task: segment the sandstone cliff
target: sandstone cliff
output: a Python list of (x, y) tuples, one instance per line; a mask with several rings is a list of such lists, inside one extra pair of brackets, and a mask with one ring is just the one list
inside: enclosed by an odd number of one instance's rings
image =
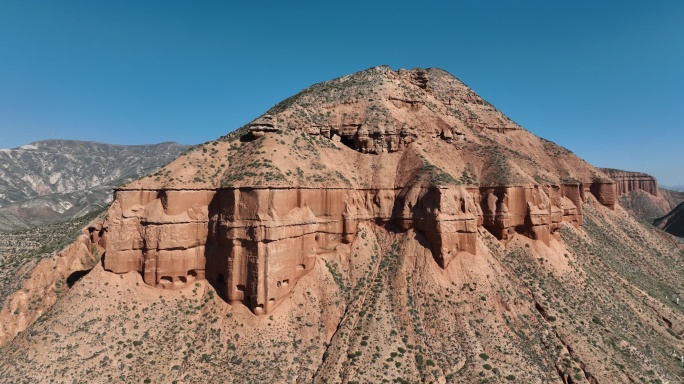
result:
[(616, 183), (616, 192), (618, 196), (637, 190), (642, 190), (654, 196), (659, 196), (658, 184), (656, 178), (645, 173), (625, 171), (621, 170), (606, 168), (601, 168), (602, 171)]
[(607, 168), (600, 169), (615, 182), (619, 204), (630, 212), (647, 221), (652, 222), (656, 219), (665, 216), (679, 204), (684, 201), (684, 193), (658, 188), (657, 179), (650, 175), (639, 172), (633, 172)]

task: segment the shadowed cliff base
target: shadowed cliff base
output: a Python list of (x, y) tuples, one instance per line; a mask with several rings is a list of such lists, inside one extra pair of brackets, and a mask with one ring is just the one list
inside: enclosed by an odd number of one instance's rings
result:
[(666, 232), (679, 237), (684, 237), (684, 203), (681, 203), (666, 215), (660, 218), (656, 219), (653, 223), (656, 227), (660, 228)]
[(66, 282), (69, 288), (72, 288), (74, 284), (75, 284), (82, 278), (88, 274), (92, 269), (88, 269), (86, 270), (82, 270), (76, 271), (72, 273), (67, 277)]

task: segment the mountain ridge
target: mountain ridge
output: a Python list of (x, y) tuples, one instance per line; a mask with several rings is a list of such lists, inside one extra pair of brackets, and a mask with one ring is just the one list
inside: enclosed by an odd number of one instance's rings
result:
[(129, 146), (74, 140), (59, 140), (55, 139), (35, 142), (12, 149), (0, 149), (0, 231), (23, 228), (42, 223), (65, 219), (103, 208), (111, 201), (111, 188), (138, 178), (173, 159), (189, 147), (170, 142), (157, 144)]

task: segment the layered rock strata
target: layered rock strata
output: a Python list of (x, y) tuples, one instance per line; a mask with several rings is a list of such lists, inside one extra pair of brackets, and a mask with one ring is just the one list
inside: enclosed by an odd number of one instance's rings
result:
[(654, 196), (659, 196), (658, 184), (656, 178), (648, 174), (639, 172), (632, 172), (614, 169), (605, 168), (600, 169), (615, 182), (617, 195), (620, 196), (636, 190), (642, 190)]
[[(317, 254), (332, 251), (338, 244), (351, 242), (356, 235), (358, 224), (365, 221), (405, 231), (412, 227), (424, 233), (437, 263), (444, 269), (461, 251), (476, 254), (477, 229), (482, 226), (502, 240), (507, 240), (516, 232), (547, 243), (563, 221), (582, 225), (581, 205), (585, 191), (580, 183), (558, 186), (536, 187), (414, 187), (395, 189), (257, 189), (250, 188), (205, 190), (118, 190), (110, 213), (109, 232), (104, 267), (119, 274), (138, 270), (147, 284), (161, 288), (179, 288), (204, 278), (214, 282), (229, 302), (246, 304), (257, 314), (268, 313), (287, 295), (296, 282), (313, 268)], [(603, 189), (593, 186), (588, 189), (600, 199), (605, 198)]]

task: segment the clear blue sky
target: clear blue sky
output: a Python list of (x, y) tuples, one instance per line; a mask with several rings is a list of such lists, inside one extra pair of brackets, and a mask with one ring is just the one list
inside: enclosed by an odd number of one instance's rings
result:
[(252, 120), (277, 102), (314, 83), (385, 63), (393, 68), (440, 67), (455, 75), (517, 122), (534, 133), (565, 146), (594, 165), (649, 172), (665, 184), (684, 184), (684, 1), (349, 1), (345, 2), (305, 1), (214, 2), (204, 1), (0, 1), (0, 148), (9, 148), (48, 138), (90, 140), (121, 144), (137, 144), (170, 141), (192, 144), (215, 139)]

